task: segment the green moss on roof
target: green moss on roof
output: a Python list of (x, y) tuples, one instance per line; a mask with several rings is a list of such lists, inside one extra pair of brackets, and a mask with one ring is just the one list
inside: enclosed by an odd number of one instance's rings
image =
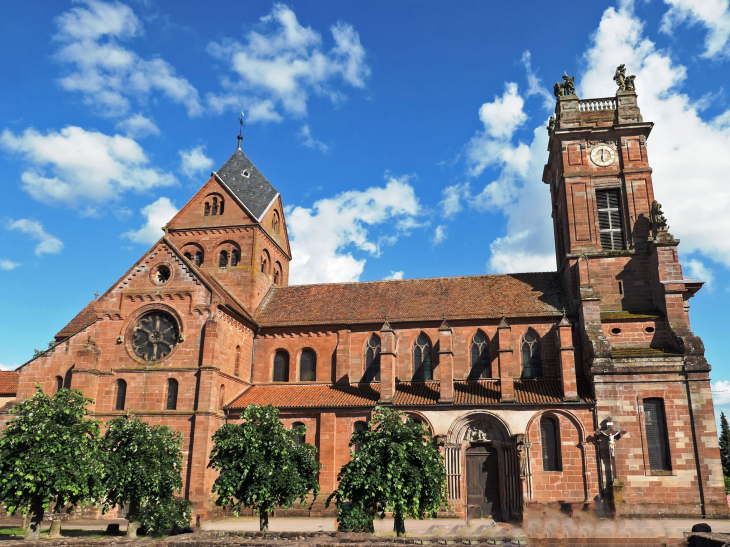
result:
[(648, 320), (663, 317), (663, 313), (658, 310), (641, 310), (637, 311), (619, 310), (613, 311), (601, 311), (601, 321), (630, 320)]

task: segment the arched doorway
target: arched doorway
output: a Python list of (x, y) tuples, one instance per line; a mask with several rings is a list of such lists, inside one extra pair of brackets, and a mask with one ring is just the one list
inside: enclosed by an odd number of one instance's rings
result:
[(522, 506), (522, 493), (520, 485), (520, 475), (516, 441), (512, 436), (506, 424), (496, 415), (486, 411), (472, 411), (454, 421), (447, 434), (445, 455), (449, 496), (458, 505), (463, 505), (465, 511), (472, 517), (476, 518), (492, 516), (496, 520), (507, 520), (518, 515)]

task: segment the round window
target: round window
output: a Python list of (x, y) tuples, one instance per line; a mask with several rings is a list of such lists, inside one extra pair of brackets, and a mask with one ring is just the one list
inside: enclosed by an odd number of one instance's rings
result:
[(170, 267), (166, 264), (161, 264), (152, 269), (150, 273), (150, 277), (153, 283), (157, 285), (164, 285), (171, 279), (172, 275), (172, 271)]
[(646, 334), (651, 334), (655, 332), (655, 328), (650, 326), (647, 326), (644, 330)]
[(621, 329), (619, 328), (612, 328), (611, 331), (612, 334), (617, 335), (621, 333)]
[(145, 362), (154, 362), (162, 360), (172, 351), (179, 341), (179, 328), (177, 322), (170, 313), (160, 310), (152, 310), (142, 315), (137, 321), (132, 330), (131, 347), (135, 356)]

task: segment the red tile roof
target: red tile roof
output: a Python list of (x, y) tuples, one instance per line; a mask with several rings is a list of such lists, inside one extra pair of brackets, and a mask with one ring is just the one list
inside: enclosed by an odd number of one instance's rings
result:
[(500, 380), (490, 379), (492, 380), (458, 381), (454, 381), (454, 405), (490, 405), (499, 404), (501, 396)]
[[(346, 407), (372, 407), (378, 404), (380, 396), (380, 383), (369, 384), (364, 383), (341, 386), (330, 384), (283, 384), (254, 385), (227, 407), (234, 410), (246, 408), (250, 404), (272, 405), (284, 409)], [(516, 404), (558, 404), (563, 402), (562, 385), (559, 379), (542, 378), (538, 379), (514, 379)], [(498, 405), (501, 399), (500, 381), (495, 379), (471, 381), (454, 381), (454, 405), (463, 406)], [(437, 405), (440, 397), (440, 386), (438, 380), (425, 382), (401, 382), (396, 385), (396, 394), (392, 405), (401, 407)], [(583, 402), (593, 403), (587, 382), (578, 379), (578, 394)]]
[(254, 317), (260, 325), (266, 327), (308, 325), (382, 323), (387, 315), (390, 321), (426, 321), (448, 319), (500, 318), (503, 311), (510, 317), (560, 316), (563, 310), (571, 310), (571, 302), (562, 275), (556, 272), (511, 274), (348, 283), (284, 286), (271, 288)]
[(0, 371), (0, 396), (5, 397), (15, 396), (17, 392), (19, 380), (19, 372), (15, 371)]
[(56, 341), (61, 341), (74, 335), (94, 323), (97, 319), (95, 308), (95, 301), (92, 301), (80, 312), (60, 331), (55, 336)]

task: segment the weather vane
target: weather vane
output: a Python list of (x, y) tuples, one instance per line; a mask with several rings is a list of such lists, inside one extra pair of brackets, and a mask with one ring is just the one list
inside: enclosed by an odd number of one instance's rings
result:
[(242, 110), (241, 111), (241, 115), (238, 119), (240, 126), (238, 140), (238, 147), (239, 151), (241, 149), (242, 133), (242, 128), (245, 127), (243, 120), (244, 114)]

